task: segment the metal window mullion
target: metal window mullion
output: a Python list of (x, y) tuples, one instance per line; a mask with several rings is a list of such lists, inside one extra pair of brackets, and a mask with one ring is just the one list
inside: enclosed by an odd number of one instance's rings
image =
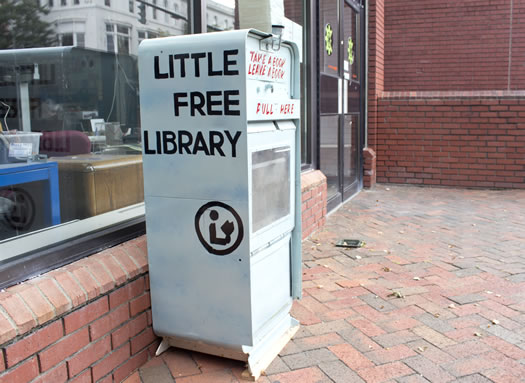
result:
[(191, 30), (193, 34), (200, 33), (207, 33), (207, 23), (206, 16), (207, 0), (195, 0), (190, 2), (191, 14)]

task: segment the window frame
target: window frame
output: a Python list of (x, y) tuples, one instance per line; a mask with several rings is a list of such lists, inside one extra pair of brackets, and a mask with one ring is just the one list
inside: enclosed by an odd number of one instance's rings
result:
[[(8, 287), (22, 281), (52, 270), (139, 236), (145, 234), (145, 226), (144, 203), (141, 203), (82, 220), (82, 225), (74, 225), (79, 222), (72, 222), (46, 228), (17, 237), (13, 237), (0, 242), (1, 247), (9, 256), (4, 259), (0, 259), (0, 289)], [(52, 237), (61, 237), (60, 241), (54, 241)]]
[[(69, 46), (74, 47), (78, 47), (82, 48), (85, 47), (85, 32), (76, 32), (72, 31), (74, 32), (65, 32), (59, 33), (57, 34), (57, 38), (58, 46), (65, 47)], [(71, 35), (72, 37), (72, 44), (70, 45), (63, 45), (63, 41), (64, 35)], [(82, 35), (82, 44), (79, 44), (79, 35)]]
[[(132, 30), (132, 26), (122, 23), (114, 22), (110, 21), (106, 21), (105, 25), (106, 25), (105, 31), (106, 41), (106, 48), (107, 52), (118, 54), (131, 54)], [(127, 51), (122, 53), (119, 49), (119, 38), (127, 38)], [(109, 36), (111, 36), (113, 41), (113, 50), (109, 50), (108, 42), (109, 40)], [(119, 28), (123, 28), (127, 29), (127, 33), (120, 31)], [(111, 30), (107, 29), (111, 26)]]
[[(155, 38), (158, 38), (158, 32), (153, 31), (146, 29), (138, 29), (137, 31), (137, 35), (138, 43), (140, 44), (143, 40)], [(139, 36), (142, 34), (144, 36)]]

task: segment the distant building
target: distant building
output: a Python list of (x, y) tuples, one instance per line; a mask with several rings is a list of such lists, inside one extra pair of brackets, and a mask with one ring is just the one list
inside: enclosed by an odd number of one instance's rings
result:
[(233, 8), (223, 5), (211, 0), (207, 0), (207, 7), (206, 15), (207, 19), (208, 31), (209, 32), (234, 29), (234, 23), (235, 17)]
[[(142, 24), (139, 20), (139, 2), (131, 0), (43, 0), (43, 5), (47, 6), (50, 11), (48, 15), (43, 16), (44, 20), (52, 23), (57, 34), (57, 41), (59, 46), (77, 46), (111, 52), (136, 55), (139, 43), (144, 39), (189, 33), (187, 20), (189, 16), (188, 3), (182, 0), (146, 0), (151, 4), (156, 5), (173, 13), (179, 14), (181, 18), (174, 17), (167, 13), (146, 5), (146, 24)], [(234, 13), (233, 9), (209, 0), (207, 7), (209, 30), (222, 30), (233, 29), (234, 19)]]

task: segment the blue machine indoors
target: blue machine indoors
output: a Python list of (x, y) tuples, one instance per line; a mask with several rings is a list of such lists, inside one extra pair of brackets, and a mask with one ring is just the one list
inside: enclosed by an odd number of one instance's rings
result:
[(254, 379), (266, 368), (298, 329), (298, 322), (289, 315), (293, 300), (301, 296), (301, 216), (299, 102), (299, 69), (297, 47), (274, 36), (251, 30), (236, 31), (144, 40), (139, 47), (139, 70), (147, 233), (154, 331), (163, 338), (159, 353), (170, 345), (246, 361)]

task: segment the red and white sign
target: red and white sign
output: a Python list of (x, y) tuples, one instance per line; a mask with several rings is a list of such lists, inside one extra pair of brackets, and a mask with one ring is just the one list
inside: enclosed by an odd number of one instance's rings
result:
[(248, 116), (248, 120), (270, 120), (293, 119), (299, 118), (300, 114), (300, 101), (296, 99), (288, 99), (276, 101), (265, 99), (254, 99), (248, 101), (248, 108), (247, 112)]
[(286, 58), (279, 55), (257, 50), (248, 50), (247, 55), (248, 60), (247, 67), (247, 77), (250, 79), (255, 79), (264, 81), (285, 82), (288, 74), (290, 64)]

